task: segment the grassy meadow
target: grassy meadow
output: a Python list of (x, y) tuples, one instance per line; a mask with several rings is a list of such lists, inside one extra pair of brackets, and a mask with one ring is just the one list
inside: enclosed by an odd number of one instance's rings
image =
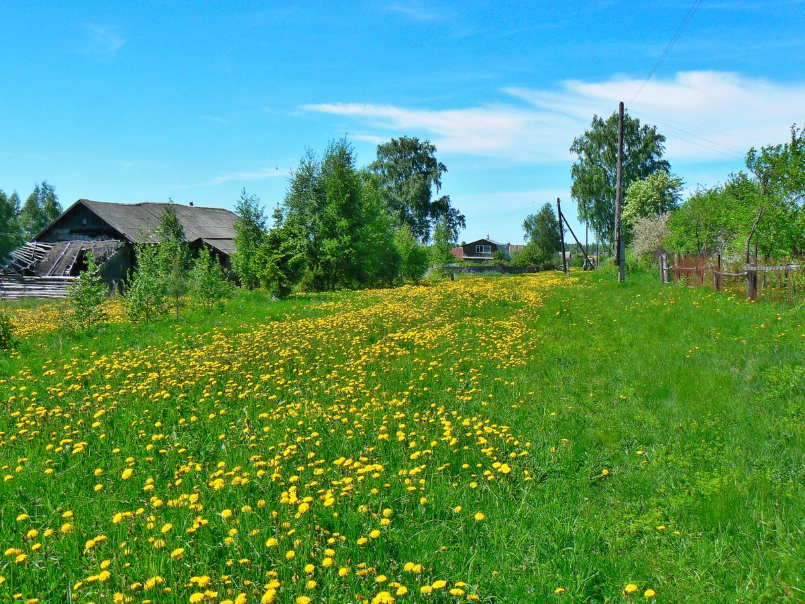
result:
[(293, 602), (747, 602), (805, 600), (805, 318), (801, 310), (751, 304), (729, 295), (660, 284), (646, 274), (621, 285), (604, 272), (467, 278), (419, 287), (312, 295), (274, 303), (259, 292), (242, 293), (220, 313), (186, 312), (183, 318), (132, 327), (113, 301), (110, 322), (86, 334), (59, 330), (62, 305), (51, 303), (7, 305), (21, 340), (18, 350), (0, 356), (0, 602)]

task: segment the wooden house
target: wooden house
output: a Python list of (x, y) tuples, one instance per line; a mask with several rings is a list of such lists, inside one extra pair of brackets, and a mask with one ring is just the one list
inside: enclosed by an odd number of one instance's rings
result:
[(476, 261), (482, 260), (487, 261), (493, 260), (495, 250), (503, 253), (505, 259), (510, 259), (510, 255), (506, 247), (506, 245), (490, 239), (484, 238), (462, 245), (462, 256), (463, 260)]
[[(147, 202), (132, 204), (102, 202), (80, 199), (30, 241), (12, 253), (10, 259), (0, 270), (0, 297), (12, 298), (28, 295), (43, 297), (63, 297), (67, 295), (67, 287), (86, 266), (87, 252), (91, 251), (100, 269), (103, 280), (113, 289), (121, 287), (134, 263), (134, 244), (140, 242), (156, 242), (154, 235), (167, 204)], [(173, 204), (192, 252), (196, 255), (202, 247), (209, 247), (224, 268), (231, 271), (231, 255), (234, 249), (236, 214), (226, 209), (189, 206)]]

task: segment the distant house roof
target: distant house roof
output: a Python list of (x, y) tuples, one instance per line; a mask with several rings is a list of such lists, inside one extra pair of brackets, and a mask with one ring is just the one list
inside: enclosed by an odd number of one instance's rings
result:
[[(158, 227), (167, 203), (145, 202), (130, 204), (94, 201), (80, 198), (74, 205), (82, 204), (96, 214), (130, 241), (135, 242)], [(234, 224), (237, 217), (233, 212), (224, 209), (173, 204), (179, 221), (183, 227), (187, 241), (194, 241), (198, 239), (223, 240), (232, 240), (235, 236)]]
[(462, 247), (455, 247), (450, 250), (451, 255), (452, 255), (457, 259), (461, 260), (464, 256), (464, 251)]

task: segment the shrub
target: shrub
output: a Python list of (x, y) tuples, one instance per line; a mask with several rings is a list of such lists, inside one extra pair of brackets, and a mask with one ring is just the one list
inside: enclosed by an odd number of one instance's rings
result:
[(228, 280), (223, 268), (213, 255), (209, 248), (204, 247), (200, 251), (199, 255), (194, 262), (190, 273), (191, 293), (194, 301), (208, 311), (215, 306), (222, 308), (226, 299), (232, 296), (233, 286)]
[(102, 305), (106, 297), (107, 289), (101, 278), (100, 270), (95, 261), (93, 254), (89, 251), (86, 257), (87, 266), (80, 274), (74, 283), (70, 285), (69, 290), (75, 324), (90, 329), (93, 323), (97, 324), (103, 320), (105, 313)]
[(150, 321), (164, 316), (167, 311), (167, 303), (168, 289), (165, 281), (162, 277), (157, 257), (152, 245), (148, 244), (139, 244), (136, 248), (136, 256), (137, 266), (130, 274), (124, 298), (129, 318), (133, 321)]
[(663, 241), (669, 236), (668, 221), (670, 213), (640, 217), (634, 220), (632, 228), (632, 240), (628, 250), (636, 256), (639, 263), (651, 265), (654, 261), (657, 253), (662, 247)]
[(13, 334), (12, 324), (9, 316), (4, 312), (0, 310), (0, 350), (11, 350), (17, 346), (17, 341)]

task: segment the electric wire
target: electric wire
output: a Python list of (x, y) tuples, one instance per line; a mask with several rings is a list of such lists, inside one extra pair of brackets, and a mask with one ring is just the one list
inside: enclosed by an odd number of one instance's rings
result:
[[(705, 142), (721, 147), (730, 152), (737, 154), (742, 154), (743, 151), (717, 141), (703, 137), (691, 132), (682, 129), (660, 120), (641, 113), (632, 111), (631, 113), (651, 120), (666, 127), (688, 136), (690, 136)], [(712, 150), (717, 151), (717, 148)]]
[(702, 1), (703, 0), (694, 0), (685, 17), (675, 33), (673, 37), (651, 70), (643, 82), (627, 105), (628, 108), (637, 97), (647, 85), (678, 39), (691, 20)]
[[(670, 123), (697, 129), (717, 134), (747, 141), (757, 145), (762, 145), (763, 143), (755, 139), (739, 135), (729, 133), (704, 127), (665, 118)], [(632, 113), (639, 114), (646, 118), (659, 122), (660, 120), (641, 111), (639, 113), (632, 110)]]

